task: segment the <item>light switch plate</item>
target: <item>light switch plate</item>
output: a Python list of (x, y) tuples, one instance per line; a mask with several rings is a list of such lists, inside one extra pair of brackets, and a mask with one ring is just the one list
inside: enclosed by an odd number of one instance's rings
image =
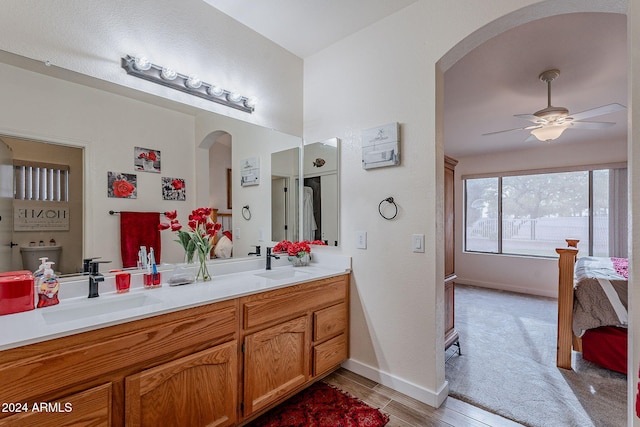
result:
[(367, 247), (367, 235), (366, 231), (357, 231), (356, 234), (356, 248), (361, 249), (366, 249)]
[(412, 249), (414, 253), (424, 253), (425, 251), (425, 235), (423, 234), (413, 234), (412, 237)]
[(234, 229), (233, 238), (236, 239), (240, 239), (240, 228), (236, 228)]

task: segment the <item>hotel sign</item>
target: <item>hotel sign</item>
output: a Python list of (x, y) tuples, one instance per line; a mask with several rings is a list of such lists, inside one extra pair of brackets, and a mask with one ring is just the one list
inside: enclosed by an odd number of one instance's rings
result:
[(14, 231), (69, 231), (69, 208), (64, 204), (56, 203), (20, 202), (14, 201)]

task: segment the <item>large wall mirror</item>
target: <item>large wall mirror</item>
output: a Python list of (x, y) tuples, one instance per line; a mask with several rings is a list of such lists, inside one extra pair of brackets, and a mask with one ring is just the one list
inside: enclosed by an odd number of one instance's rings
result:
[[(112, 263), (100, 265), (103, 272), (120, 267), (120, 215), (110, 215), (109, 211), (163, 212), (177, 210), (183, 224), (190, 211), (197, 207), (211, 205), (210, 187), (221, 190), (222, 198), (212, 203), (223, 212), (232, 214), (234, 238), (233, 257), (247, 257), (255, 245), (268, 245), (271, 241), (270, 153), (302, 145), (301, 137), (286, 134), (237, 119), (179, 105), (175, 106), (166, 101), (155, 103), (153, 98), (138, 99), (119, 88), (112, 93), (86, 85), (72, 83), (10, 64), (12, 59), (0, 54), (0, 70), (6, 78), (0, 85), (6, 96), (0, 102), (0, 139), (7, 140), (0, 145), (0, 159), (14, 155), (21, 160), (70, 164), (70, 174), (82, 194), (69, 202), (70, 231), (16, 230), (9, 220), (14, 214), (12, 175), (12, 160), (0, 161), (0, 259), (5, 262), (0, 271), (15, 271), (24, 268), (20, 248), (31, 243), (50, 245), (52, 238), (61, 249), (57, 270), (64, 274), (76, 274), (82, 267), (82, 258), (99, 257)], [(134, 198), (113, 198), (108, 195), (108, 172), (118, 172), (137, 175), (137, 192)], [(261, 158), (262, 184), (250, 187), (240, 187), (239, 166), (242, 160), (253, 156)], [(155, 149), (161, 153), (162, 172), (140, 171), (135, 168), (135, 147)], [(161, 262), (177, 263), (184, 261), (184, 251), (170, 231), (163, 231)], [(186, 184), (186, 200), (164, 199), (162, 183), (165, 177), (183, 179)], [(72, 148), (80, 162), (71, 164), (71, 154), (47, 152), (43, 147), (59, 150)], [(229, 142), (218, 136), (204, 148), (198, 145), (208, 136), (228, 135)], [(251, 220), (242, 220), (242, 206), (251, 206)], [(216, 162), (221, 148), (229, 163)], [(227, 182), (227, 169), (231, 169), (231, 187)], [(31, 146), (33, 140), (41, 144), (37, 148)], [(232, 196), (231, 204), (226, 198), (229, 192)], [(47, 91), (37, 90), (46, 86)]]
[(271, 157), (272, 207), (272, 236), (274, 241), (287, 240), (321, 240), (332, 246), (339, 245), (339, 138), (332, 138), (324, 141), (305, 144), (302, 152), (295, 148), (273, 153)]

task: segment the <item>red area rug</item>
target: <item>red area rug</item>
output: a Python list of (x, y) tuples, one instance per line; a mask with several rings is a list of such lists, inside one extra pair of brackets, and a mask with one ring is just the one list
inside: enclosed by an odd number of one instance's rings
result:
[(369, 406), (363, 402), (323, 382), (317, 382), (252, 422), (248, 426), (257, 427), (381, 427), (388, 423), (389, 417), (378, 410)]

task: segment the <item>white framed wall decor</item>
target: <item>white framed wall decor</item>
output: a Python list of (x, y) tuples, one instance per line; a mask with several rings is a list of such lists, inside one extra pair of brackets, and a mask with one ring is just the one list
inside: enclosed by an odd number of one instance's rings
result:
[(241, 186), (245, 186), (260, 185), (260, 164), (259, 157), (253, 157), (245, 159), (241, 163)]
[(363, 169), (368, 169), (389, 166), (396, 166), (400, 164), (399, 147), (399, 123), (396, 122), (368, 129), (362, 131), (362, 165)]

